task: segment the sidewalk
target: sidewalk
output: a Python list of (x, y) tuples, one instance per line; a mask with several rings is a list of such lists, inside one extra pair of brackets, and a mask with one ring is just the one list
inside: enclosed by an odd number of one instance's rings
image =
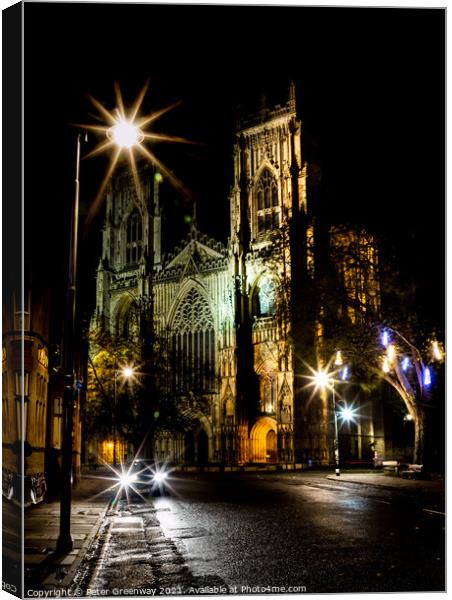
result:
[(373, 486), (385, 489), (392, 490), (396, 489), (401, 491), (429, 493), (434, 494), (440, 494), (444, 493), (445, 484), (444, 480), (412, 480), (394, 476), (375, 473), (359, 473), (341, 472), (340, 477), (333, 474), (326, 475), (326, 479), (332, 480), (338, 482), (343, 482)]
[(74, 544), (74, 548), (69, 554), (56, 558), (54, 552), (59, 532), (59, 522), (60, 506), (59, 501), (48, 503), (41, 503), (25, 510), (25, 583), (27, 588), (64, 588), (72, 581), (74, 574), (84, 557), (98, 531), (106, 513), (112, 494), (105, 491), (111, 486), (113, 482), (101, 478), (100, 472), (97, 476), (85, 474), (73, 491), (71, 527)]

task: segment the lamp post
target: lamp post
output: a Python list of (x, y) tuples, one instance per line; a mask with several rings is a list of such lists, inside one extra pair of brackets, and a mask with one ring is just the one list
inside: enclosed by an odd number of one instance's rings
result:
[(335, 472), (338, 477), (340, 475), (339, 458), (339, 450), (338, 427), (338, 419), (336, 402), (335, 391), (335, 382), (333, 377), (329, 374), (327, 370), (314, 371), (314, 376), (313, 378), (315, 386), (323, 391), (330, 389), (332, 392), (332, 398), (334, 421), (334, 446), (335, 468)]
[(117, 439), (117, 421), (116, 417), (117, 403), (117, 381), (118, 375), (122, 376), (124, 380), (130, 380), (135, 374), (135, 369), (131, 366), (125, 365), (118, 369), (117, 358), (115, 354), (114, 377), (114, 400), (113, 423), (113, 466), (116, 467), (117, 465), (117, 455), (116, 451)]
[[(332, 393), (332, 399), (334, 422), (334, 450), (335, 472), (336, 476), (340, 476), (340, 460), (339, 445), (338, 422), (338, 409), (336, 401), (335, 380), (332, 373), (328, 373), (328, 369), (323, 370), (321, 369), (317, 371), (312, 370), (314, 374), (312, 378), (316, 388), (319, 388), (323, 391), (330, 389)], [(336, 352), (334, 364), (337, 368), (343, 365), (342, 354), (340, 350)], [(346, 407), (341, 410), (341, 415), (344, 420), (348, 420), (347, 411), (350, 410)]]
[[(336, 476), (340, 476), (340, 465), (339, 446), (338, 423), (338, 419), (336, 403), (335, 390), (335, 382), (333, 377), (332, 382), (332, 396), (334, 419), (335, 436), (334, 443), (335, 469)], [(335, 366), (339, 367), (343, 365), (343, 361), (341, 352), (340, 350), (336, 352), (335, 362), (334, 360)]]
[(332, 381), (332, 396), (334, 419), (334, 430), (335, 434), (334, 441), (334, 446), (335, 468), (335, 472), (336, 476), (340, 476), (340, 468), (339, 447), (338, 424), (337, 406), (336, 405), (335, 393), (334, 378)]
[[(75, 188), (71, 212), (69, 259), (66, 299), (66, 308), (64, 334), (63, 370), (65, 381), (63, 400), (63, 425), (60, 510), (60, 529), (56, 547), (57, 553), (62, 554), (70, 552), (73, 548), (73, 541), (71, 533), (72, 475), (72, 458), (73, 410), (78, 388), (75, 376), (75, 338), (76, 292), (77, 258), (79, 202), (80, 182), (81, 130), (77, 135), (76, 151)], [(114, 126), (107, 130), (107, 137), (111, 140), (121, 149), (129, 149), (142, 142), (144, 137), (140, 129), (131, 122), (120, 118)]]
[(80, 184), (79, 180), (80, 166), (81, 132), (77, 134), (75, 184), (75, 190), (71, 213), (70, 238), (69, 259), (64, 336), (64, 360), (63, 365), (65, 381), (63, 400), (63, 432), (61, 478), (60, 515), (60, 530), (56, 548), (58, 553), (67, 553), (73, 549), (73, 541), (71, 533), (72, 460), (73, 411), (76, 389), (74, 359), (75, 355), (74, 347), (75, 329), (76, 297), (77, 246), (78, 234), (79, 192)]

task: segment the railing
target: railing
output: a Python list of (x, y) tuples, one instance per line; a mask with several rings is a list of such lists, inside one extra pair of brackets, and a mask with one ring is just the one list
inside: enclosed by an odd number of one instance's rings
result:
[(271, 316), (267, 317), (263, 317), (255, 318), (253, 325), (253, 343), (257, 343), (265, 341), (276, 341), (277, 325), (275, 317)]

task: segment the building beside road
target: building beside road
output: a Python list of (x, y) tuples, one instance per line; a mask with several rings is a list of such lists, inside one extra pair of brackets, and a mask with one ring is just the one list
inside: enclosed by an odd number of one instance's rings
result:
[[(2, 446), (3, 452), (2, 475), (2, 491), (4, 498), (22, 507), (22, 476), (23, 480), (23, 503), (25, 507), (41, 502), (49, 491), (58, 493), (62, 435), (62, 393), (64, 382), (60, 366), (52, 359), (51, 344), (51, 317), (52, 295), (51, 290), (40, 282), (31, 260), (26, 260), (24, 269), (23, 306), (21, 302), (22, 286), (5, 287), (3, 306), (2, 357)], [(80, 422), (80, 401), (75, 407), (73, 439), (73, 476), (76, 481), (80, 468), (81, 427)]]
[[(330, 394), (312, 394), (298, 374), (303, 363), (318, 364), (322, 342), (322, 310), (314, 296), (313, 281), (322, 268), (320, 246), (343, 257), (336, 261), (336, 271), (348, 295), (362, 306), (379, 311), (378, 257), (374, 240), (367, 232), (338, 227), (322, 230), (314, 217), (316, 171), (303, 154), (303, 125), (297, 114), (295, 86), (291, 83), (284, 103), (270, 107), (264, 105), (254, 114), (241, 120), (236, 130), (233, 160), (233, 183), (229, 197), (230, 231), (226, 242), (215, 240), (198, 230), (195, 209), (189, 233), (169, 254), (162, 251), (162, 210), (159, 199), (160, 173), (146, 171), (143, 198), (139, 198), (128, 173), (114, 177), (107, 195), (102, 250), (96, 277), (96, 306), (90, 330), (106, 329), (117, 339), (136, 341), (142, 334), (139, 314), (146, 310), (158, 344), (160, 370), (159, 385), (164, 394), (175, 402), (181, 419), (177, 427), (160, 428), (155, 435), (154, 456), (179, 464), (226, 464), (277, 463), (291, 469), (295, 464), (331, 464), (334, 433)], [(362, 399), (362, 420), (343, 429), (342, 442), (350, 459), (371, 460), (375, 451), (384, 453), (384, 430), (381, 406), (372, 396)], [(124, 459), (130, 451), (122, 438), (105, 432), (88, 441), (87, 453), (111, 463), (113, 453)], [(100, 347), (91, 344), (91, 359), (94, 365)], [(347, 260), (351, 251), (364, 260)], [(355, 319), (353, 308), (347, 307), (347, 318)]]

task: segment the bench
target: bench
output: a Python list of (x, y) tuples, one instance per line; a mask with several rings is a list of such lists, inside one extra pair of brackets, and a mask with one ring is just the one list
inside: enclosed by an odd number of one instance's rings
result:
[(395, 460), (387, 460), (383, 458), (379, 457), (373, 460), (375, 470), (376, 469), (383, 469), (384, 474), (393, 475), (394, 473), (398, 475), (399, 473), (399, 469), (400, 465), (399, 461)]
[(382, 463), (383, 471), (385, 475), (388, 475), (399, 474), (399, 464), (397, 460), (383, 460)]
[(401, 465), (400, 476), (405, 479), (416, 479), (421, 477), (423, 473), (422, 470), (424, 465), (414, 464), (410, 464), (406, 465)]

